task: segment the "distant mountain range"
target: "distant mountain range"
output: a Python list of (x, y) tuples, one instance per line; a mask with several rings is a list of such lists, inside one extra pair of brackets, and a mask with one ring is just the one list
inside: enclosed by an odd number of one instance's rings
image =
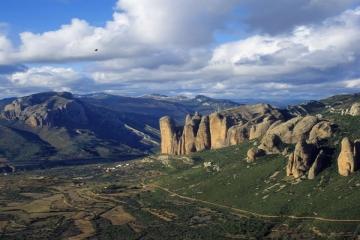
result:
[(0, 99), (0, 162), (19, 166), (36, 165), (72, 164), (108, 160), (119, 160), (138, 156), (149, 153), (157, 149), (159, 144), (159, 118), (168, 115), (181, 122), (186, 114), (197, 112), (207, 114), (219, 110), (235, 107), (240, 104), (226, 100), (220, 100), (198, 95), (194, 98), (180, 97), (170, 97), (159, 95), (150, 95), (136, 98), (111, 95), (102, 93), (83, 95), (75, 95), (65, 92), (46, 92), (19, 98)]

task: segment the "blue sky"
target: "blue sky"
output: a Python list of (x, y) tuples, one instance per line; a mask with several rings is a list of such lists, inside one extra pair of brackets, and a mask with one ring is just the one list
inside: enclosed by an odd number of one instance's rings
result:
[(290, 99), (315, 99), (336, 94), (356, 92), (360, 91), (360, 48), (357, 44), (360, 40), (360, 0), (276, 0), (272, 1), (256, 0), (182, 0), (178, 1), (158, 0), (14, 0), (0, 2), (0, 97), (17, 96), (43, 91), (71, 91), (77, 93), (85, 93), (102, 91), (116, 94), (136, 96), (150, 93), (194, 95), (203, 94), (215, 97), (233, 99), (252, 99), (284, 101)]
[(9, 32), (10, 30), (12, 40), (18, 41), (18, 33), (26, 31), (30, 31), (38, 33), (49, 31), (59, 28), (62, 24), (70, 22), (74, 18), (84, 19), (93, 25), (102, 26), (109, 18), (113, 14), (115, 2), (114, 0), (63, 0), (13, 0), (9, 1), (0, 1), (0, 10), (1, 22), (9, 24)]

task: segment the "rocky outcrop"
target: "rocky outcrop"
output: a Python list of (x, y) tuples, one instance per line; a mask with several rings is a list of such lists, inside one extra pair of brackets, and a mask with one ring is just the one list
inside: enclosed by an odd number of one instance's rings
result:
[(89, 121), (84, 108), (82, 104), (73, 98), (72, 94), (68, 93), (45, 93), (36, 95), (20, 98), (5, 106), (2, 117), (8, 120), (18, 120), (23, 121), (30, 126), (35, 128), (38, 127), (52, 127), (68, 125), (86, 125)]
[(338, 165), (338, 171), (340, 175), (344, 176), (348, 176), (352, 173), (355, 172), (358, 166), (358, 161), (360, 156), (358, 154), (360, 149), (359, 146), (359, 141), (356, 141), (354, 145), (353, 141), (352, 143), (348, 137), (346, 137), (342, 140), (341, 145), (341, 151), (340, 153), (337, 161)]
[(313, 180), (311, 179), (315, 179), (315, 178), (323, 169), (327, 160), (327, 155), (323, 152), (325, 151), (321, 150), (320, 151), (312, 165), (308, 172), (308, 179)]
[(226, 142), (227, 143), (226, 145), (228, 146), (237, 145), (242, 143), (248, 139), (249, 139), (249, 124), (245, 124), (243, 125), (237, 125), (232, 127), (228, 130)]
[(258, 157), (261, 157), (265, 155), (266, 153), (261, 149), (255, 148), (257, 147), (253, 147), (248, 150), (247, 155), (246, 161), (249, 163), (251, 163), (255, 161)]
[(335, 125), (330, 122), (326, 121), (322, 121), (318, 123), (311, 129), (309, 136), (309, 142), (314, 143), (314, 144), (321, 141), (322, 140), (329, 138), (334, 134), (335, 129)]
[(349, 113), (351, 116), (360, 116), (360, 103), (354, 103), (351, 107)]
[(269, 129), (276, 123), (282, 122), (284, 117), (280, 111), (266, 104), (259, 104), (255, 105), (245, 105), (226, 111), (214, 113), (209, 116), (200, 117), (197, 113), (193, 116), (187, 115), (185, 122), (184, 127), (180, 128), (176, 128), (171, 120), (163, 117), (160, 121), (162, 142), (162, 148), (161, 152), (164, 154), (187, 154), (208, 149), (217, 149), (242, 143), (250, 138), (250, 134), (252, 139), (261, 138), (265, 133)]
[(250, 130), (249, 136), (249, 140), (258, 139), (262, 138), (264, 136), (271, 126), (275, 121), (272, 117), (266, 117), (263, 122), (257, 124), (252, 126)]
[(222, 115), (218, 113), (214, 113), (210, 115), (210, 126), (211, 144), (211, 148), (213, 149), (217, 149), (222, 148), (226, 146), (226, 140), (227, 134), (229, 127), (229, 121), (227, 116)]
[(298, 143), (301, 139), (305, 139), (309, 142), (314, 144), (321, 140), (328, 138), (333, 134), (335, 129), (334, 125), (327, 121), (321, 120), (315, 116), (307, 116), (305, 117), (296, 117), (289, 120), (283, 123), (276, 123), (277, 125), (269, 129), (263, 138), (259, 147), (264, 150), (269, 154), (275, 153), (276, 154), (281, 153), (284, 149), (286, 145), (290, 144), (294, 144)]
[(209, 117), (207, 116), (203, 116), (201, 120), (196, 138), (195, 142), (196, 148), (197, 151), (201, 151), (203, 150), (210, 149), (211, 147), (211, 141), (210, 128)]
[(185, 125), (183, 129), (182, 137), (180, 139), (178, 152), (180, 155), (192, 153), (197, 151), (196, 146), (196, 139), (201, 119), (200, 115), (196, 113), (194, 116), (188, 115), (186, 116)]
[[(317, 116), (294, 117), (287, 121), (280, 111), (266, 104), (260, 104), (256, 105), (245, 105), (237, 108), (211, 114), (210, 116), (201, 117), (197, 114), (194, 116), (187, 115), (184, 127), (179, 130), (175, 130), (171, 131), (161, 130), (165, 137), (166, 144), (162, 144), (164, 154), (187, 154), (208, 149), (218, 149), (228, 146), (237, 145), (249, 140), (257, 139), (261, 141), (256, 151), (253, 148), (249, 153), (248, 160), (253, 161), (256, 157), (257, 153), (276, 154), (287, 154), (288, 145), (295, 144), (301, 142), (316, 145), (322, 140), (331, 137), (335, 129), (333, 124)], [(291, 164), (295, 164), (295, 169), (299, 169), (298, 165), (304, 165), (300, 149), (295, 155)], [(312, 156), (311, 160), (304, 159), (306, 167), (305, 172), (309, 170), (316, 157)], [(167, 136), (170, 131), (173, 136), (171, 137)], [(299, 173), (295, 173), (293, 170), (295, 175), (300, 175)], [(305, 151), (306, 154), (306, 149), (301, 149)], [(304, 143), (302, 146), (306, 147)]]
[(305, 139), (306, 138), (303, 138), (296, 144), (294, 152), (290, 154), (287, 166), (286, 168), (286, 172), (287, 176), (292, 176), (295, 178), (303, 177), (312, 165), (314, 161), (317, 154), (316, 149), (313, 145), (307, 143)]
[(166, 116), (160, 119), (160, 123), (161, 141), (161, 153), (164, 154), (173, 154), (177, 152), (177, 143), (176, 134), (175, 123), (170, 117)]

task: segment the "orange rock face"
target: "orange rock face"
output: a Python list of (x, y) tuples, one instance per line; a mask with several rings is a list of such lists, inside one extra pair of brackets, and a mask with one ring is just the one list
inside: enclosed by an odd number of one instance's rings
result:
[(217, 149), (222, 148), (226, 146), (226, 139), (229, 126), (228, 120), (226, 116), (223, 116), (218, 113), (215, 113), (210, 115), (210, 124), (211, 144), (211, 148), (213, 149)]
[(164, 154), (175, 154), (176, 152), (177, 145), (175, 140), (175, 124), (171, 118), (167, 116), (166, 116), (160, 119), (161, 144), (161, 153)]
[(338, 163), (338, 171), (340, 175), (344, 176), (348, 176), (356, 170), (356, 161), (358, 156), (355, 156), (354, 145), (350, 140), (350, 139), (346, 137), (342, 140), (341, 145), (341, 151), (339, 155), (337, 163)]

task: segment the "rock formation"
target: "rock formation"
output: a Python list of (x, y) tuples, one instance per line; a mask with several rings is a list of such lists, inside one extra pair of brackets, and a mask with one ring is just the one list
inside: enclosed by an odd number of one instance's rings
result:
[(226, 144), (228, 146), (237, 145), (242, 143), (249, 138), (249, 124), (246, 124), (242, 125), (237, 125), (232, 127), (228, 130)]
[(258, 124), (252, 126), (250, 130), (249, 136), (249, 140), (258, 139), (262, 138), (264, 136), (271, 126), (275, 121), (275, 120), (270, 117), (268, 117), (264, 119), (264, 121)]
[(335, 128), (334, 124), (331, 123), (327, 121), (322, 121), (318, 123), (311, 129), (309, 136), (309, 142), (314, 144), (324, 139), (330, 138), (333, 135)]
[(350, 115), (355, 116), (360, 116), (360, 103), (354, 103), (351, 107), (349, 113)]
[(203, 116), (201, 120), (196, 138), (195, 142), (196, 148), (197, 151), (201, 151), (203, 150), (210, 149), (211, 147), (211, 139), (210, 132), (209, 117), (207, 116)]
[(211, 144), (211, 148), (214, 149), (222, 148), (226, 146), (226, 140), (227, 134), (229, 127), (229, 121), (227, 117), (222, 115), (218, 113), (214, 113), (210, 115), (210, 126)]
[(194, 116), (188, 115), (186, 116), (185, 125), (183, 129), (182, 137), (181, 138), (179, 142), (179, 147), (178, 152), (180, 155), (192, 153), (197, 151), (196, 146), (196, 139), (201, 119), (200, 115), (196, 113)]
[(342, 140), (341, 145), (341, 151), (338, 158), (337, 163), (338, 161), (338, 171), (340, 175), (344, 176), (348, 176), (355, 171), (357, 167), (357, 163), (359, 156), (357, 155), (359, 151), (359, 144), (356, 140), (356, 144), (352, 143), (349, 138), (346, 137)]
[(307, 116), (305, 117), (296, 117), (289, 120), (283, 123), (276, 123), (277, 125), (270, 128), (262, 139), (261, 143), (262, 144), (258, 147), (264, 150), (269, 154), (275, 153), (276, 154), (281, 153), (284, 149), (285, 144), (294, 144), (298, 143), (301, 139), (305, 138), (309, 142), (314, 144), (321, 140), (325, 139), (329, 137), (333, 134), (334, 130), (334, 126), (329, 122), (325, 120), (321, 120), (314, 116)]
[[(316, 145), (319, 141), (330, 137), (333, 134), (334, 128), (333, 124), (316, 116), (295, 117), (287, 121), (282, 113), (278, 110), (266, 104), (260, 104), (256, 105), (246, 105), (236, 108), (220, 112), (214, 113), (209, 116), (202, 117), (196, 113), (194, 117), (189, 115), (186, 118), (184, 127), (180, 129), (169, 123), (171, 121), (166, 117), (164, 124), (159, 123), (167, 127), (161, 127), (162, 145), (162, 153), (167, 154), (187, 154), (208, 149), (218, 149), (228, 146), (237, 145), (249, 140), (259, 139), (261, 143), (258, 149), (268, 154), (278, 154), (287, 152), (285, 150), (288, 144), (296, 144), (304, 138), (306, 142)], [(253, 154), (250, 150), (249, 154)], [(312, 167), (309, 164), (308, 168)]]
[(170, 117), (166, 116), (160, 119), (161, 142), (161, 153), (164, 154), (173, 154), (177, 152), (176, 136), (175, 123)]
[(321, 150), (320, 151), (312, 165), (308, 172), (308, 179), (315, 179), (316, 176), (320, 173), (324, 166), (327, 159), (327, 157), (324, 152), (325, 151)]
[(46, 93), (20, 98), (5, 106), (2, 118), (3, 117), (8, 120), (18, 120), (23, 121), (31, 127), (50, 127), (68, 125), (74, 124), (75, 125), (86, 125), (88, 122), (88, 118), (85, 112), (86, 112), (82, 104), (73, 98), (72, 94), (68, 93)]
[(290, 154), (288, 162), (286, 169), (287, 176), (292, 176), (295, 178), (303, 177), (312, 165), (315, 159), (317, 153), (316, 152), (316, 148), (312, 145), (307, 143), (304, 137), (296, 144), (294, 152)]
[(247, 159), (246, 159), (248, 163), (254, 162), (256, 159), (257, 158), (265, 155), (265, 152), (261, 149), (255, 148), (257, 147), (253, 147), (249, 149), (247, 153)]
[(161, 139), (162, 137), (161, 152), (164, 154), (172, 154), (177, 155), (186, 154), (207, 149), (216, 149), (238, 144), (248, 140), (251, 133), (251, 139), (260, 138), (276, 123), (282, 122), (284, 117), (280, 111), (266, 104), (259, 104), (255, 105), (245, 105), (218, 113), (214, 113), (209, 116), (202, 117), (196, 113), (194, 116), (187, 115), (185, 122), (184, 127), (180, 129), (175, 126), (173, 121), (167, 117), (161, 119), (160, 121)]

